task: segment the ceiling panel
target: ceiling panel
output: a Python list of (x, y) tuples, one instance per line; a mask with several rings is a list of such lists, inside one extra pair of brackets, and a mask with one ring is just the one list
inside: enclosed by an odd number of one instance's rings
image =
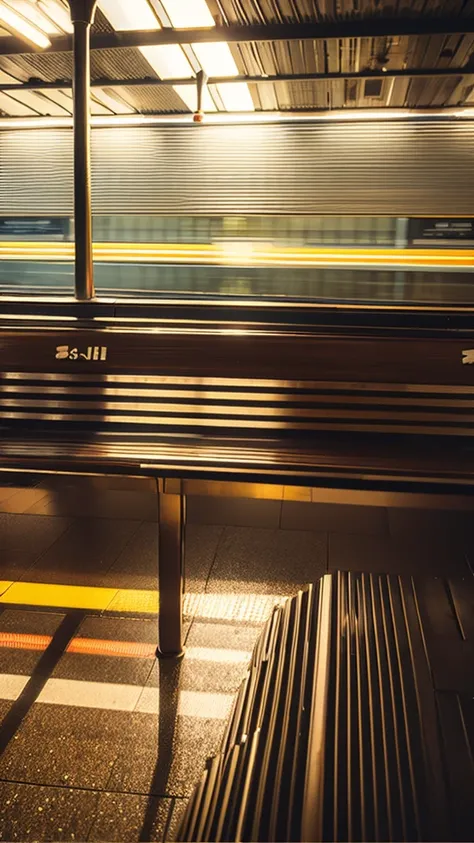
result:
[[(251, 76), (290, 76), (296, 74), (351, 74), (380, 71), (380, 80), (346, 79), (308, 80), (250, 84), (254, 105), (259, 110), (307, 110), (333, 108), (404, 107), (438, 107), (474, 102), (474, 34), (446, 35), (347, 38), (322, 40), (300, 40), (231, 44), (230, 48), (240, 74)], [(208, 0), (209, 7), (217, 22), (225, 24), (299, 23), (348, 17), (414, 15), (438, 14), (456, 16), (474, 15), (474, 0)], [(72, 54), (64, 52), (31, 52), (24, 54), (0, 57), (0, 70), (23, 82), (32, 81), (57, 82), (59, 87), (67, 87), (72, 75)], [(114, 80), (154, 79), (156, 74), (138, 48), (92, 50), (91, 58), (92, 79), (112, 90)], [(183, 103), (171, 86), (146, 85), (115, 88), (116, 94), (133, 108), (144, 113), (175, 113), (183, 110)], [(448, 69), (465, 68), (465, 75), (401, 78), (384, 77), (384, 70), (425, 69)], [(93, 29), (95, 33), (111, 32), (111, 25), (98, 9)], [(3, 98), (5, 107), (11, 101)]]

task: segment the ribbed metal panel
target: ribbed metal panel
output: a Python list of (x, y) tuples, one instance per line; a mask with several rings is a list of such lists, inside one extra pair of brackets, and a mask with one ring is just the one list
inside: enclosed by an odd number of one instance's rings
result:
[[(274, 610), (256, 646), (248, 672), (237, 697), (221, 750), (209, 763), (188, 805), (176, 839), (182, 841), (246, 841), (471, 840), (474, 823), (472, 795), (472, 695), (464, 681), (465, 694), (459, 694), (461, 674), (469, 671), (472, 622), (466, 632), (457, 618), (466, 617), (474, 593), (472, 575), (454, 583), (394, 576), (340, 572), (326, 577)], [(444, 665), (457, 664), (448, 687), (439, 676), (432, 677), (433, 656), (441, 651)]]
[(0, 132), (0, 213), (8, 215), (32, 215), (36, 214), (55, 215), (66, 215), (72, 213), (73, 205), (72, 131), (37, 130), (25, 131)]
[[(93, 197), (95, 214), (130, 213), (181, 214), (257, 214), (274, 213), (402, 215), (472, 215), (474, 211), (474, 181), (465, 175), (474, 171), (474, 121), (447, 122), (430, 120), (421, 122), (378, 122), (220, 126), (113, 128), (93, 131)], [(72, 148), (70, 131), (37, 130), (25, 132), (8, 131), (0, 133), (0, 214), (72, 213)]]

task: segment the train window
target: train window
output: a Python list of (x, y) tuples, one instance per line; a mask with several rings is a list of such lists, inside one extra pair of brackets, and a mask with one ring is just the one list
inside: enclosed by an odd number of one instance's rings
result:
[[(387, 216), (335, 214), (321, 215), (214, 215), (96, 214), (93, 220), (95, 279), (97, 294), (195, 295), (248, 296), (323, 300), (470, 304), (474, 298), (473, 275), (474, 221), (470, 218), (414, 218)], [(26, 217), (0, 217), (0, 292), (70, 291), (73, 286), (73, 225), (70, 218)], [(38, 253), (38, 240), (46, 246)]]

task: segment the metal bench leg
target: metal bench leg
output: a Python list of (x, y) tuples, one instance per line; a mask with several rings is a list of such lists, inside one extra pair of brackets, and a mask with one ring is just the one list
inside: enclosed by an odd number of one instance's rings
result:
[(164, 491), (166, 485), (158, 479), (158, 556), (159, 578), (159, 646), (157, 652), (158, 658), (180, 658), (184, 653), (182, 637), (183, 587), (184, 565), (185, 498), (180, 492)]

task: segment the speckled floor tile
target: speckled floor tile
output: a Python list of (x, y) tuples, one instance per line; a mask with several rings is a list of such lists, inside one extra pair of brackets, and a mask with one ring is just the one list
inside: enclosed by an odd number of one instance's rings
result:
[(0, 779), (49, 785), (59, 785), (102, 790), (106, 785), (116, 758), (120, 751), (123, 737), (127, 733), (130, 714), (126, 712), (108, 711), (38, 703), (34, 705), (0, 759)]
[(14, 487), (2, 484), (0, 487), (0, 509), (2, 509), (3, 503), (13, 496), (18, 490)]
[(388, 512), (390, 535), (394, 538), (404, 538), (427, 539), (431, 542), (435, 536), (445, 543), (449, 542), (462, 545), (468, 539), (474, 535), (474, 513), (469, 511), (399, 508), (391, 508)]
[(382, 507), (336, 504), (314, 503), (306, 503), (290, 501), (284, 501), (282, 508), (281, 527), (285, 529), (364, 534), (370, 534), (383, 535), (388, 533), (388, 519), (386, 509)]
[(0, 700), (0, 724), (6, 716), (9, 711), (11, 707), (12, 703), (10, 700)]
[(323, 533), (228, 527), (220, 544), (207, 588), (209, 592), (266, 593), (290, 595), (307, 583), (319, 578), (326, 570), (327, 544), (327, 535)]
[(44, 499), (47, 493), (44, 489), (36, 487), (31, 488), (14, 488), (11, 490), (13, 494), (9, 495), (5, 500), (0, 497), (0, 511), (4, 513), (15, 513), (19, 514), (28, 512), (30, 508)]
[(70, 519), (59, 517), (45, 517), (21, 514), (0, 513), (0, 579), (15, 579), (23, 576), (39, 557), (58, 540), (61, 535), (67, 530), (71, 523)]
[[(143, 523), (118, 558), (107, 575), (107, 583), (119, 588), (153, 589), (157, 588), (158, 542), (157, 523)], [(185, 550), (185, 568), (186, 586), (188, 590), (202, 591), (211, 568), (223, 529), (222, 527), (216, 527), (190, 524), (186, 527)]]
[(187, 798), (174, 798), (171, 811), (171, 815), (165, 839), (171, 843), (175, 841), (179, 826), (186, 808), (188, 800)]
[(416, 536), (401, 538), (393, 538), (377, 536), (363, 536), (344, 534), (331, 534), (329, 545), (329, 571), (348, 570), (381, 573), (400, 573), (418, 575), (433, 575), (445, 573), (464, 573), (466, 565), (464, 552), (453, 544), (436, 537)]
[(139, 528), (139, 522), (131, 520), (113, 520), (93, 518), (79, 518), (71, 526), (50, 549), (46, 551), (29, 575), (30, 582), (49, 582), (65, 584), (90, 585), (104, 585), (106, 573)]
[[(113, 683), (119, 683), (143, 686), (149, 677), (154, 661), (150, 658), (112, 656), (69, 652), (63, 655), (53, 674), (54, 678)], [(155, 620), (100, 617), (87, 617), (82, 623), (77, 633), (77, 637), (104, 640), (114, 642), (141, 642), (153, 645), (152, 650), (156, 649), (158, 637), (157, 624)]]
[(73, 485), (51, 490), (40, 499), (32, 503), (28, 511), (35, 514), (50, 515), (65, 515), (73, 517), (80, 517), (137, 520), (156, 520), (157, 512), (156, 493), (145, 491), (125, 489), (111, 489), (97, 488), (92, 485), (87, 486)]
[[(180, 690), (224, 694), (235, 694), (245, 674), (254, 645), (258, 637), (261, 627), (257, 625), (206, 623), (194, 621), (186, 641), (186, 653), (181, 663), (179, 683)], [(146, 684), (147, 687), (159, 687), (160, 682), (159, 673), (160, 667), (159, 663), (154, 663)]]
[(246, 671), (254, 647), (264, 623), (264, 618), (260, 624), (240, 622), (231, 623), (208, 622), (195, 620), (188, 636), (181, 680), (183, 688), (224, 693), (235, 693), (240, 685)]
[(189, 497), (187, 511), (188, 523), (197, 524), (236, 526), (270, 528), (278, 528), (280, 519), (281, 501), (201, 496)]
[(115, 841), (126, 843), (139, 840), (154, 841), (163, 841), (172, 805), (172, 799), (141, 796), (130, 794), (102, 793), (99, 798), (94, 821), (88, 837), (89, 841)]
[[(107, 785), (107, 790), (146, 793), (158, 795), (184, 796), (189, 795), (204, 769), (206, 758), (217, 751), (225, 728), (225, 721), (202, 717), (177, 716), (172, 702), (168, 698), (164, 715), (160, 716), (135, 712), (129, 715), (120, 750)], [(159, 719), (162, 724), (160, 730)]]
[(7, 551), (0, 550), (0, 580), (7, 580), (16, 581), (22, 579), (27, 581), (29, 572), (32, 571), (35, 563), (36, 554), (19, 550), (15, 550), (11, 549)]
[[(0, 633), (47, 636), (53, 636), (65, 615), (57, 613), (39, 612), (21, 610), (7, 609), (0, 614)], [(30, 675), (42, 655), (43, 650), (21, 649), (10, 646), (0, 646), (0, 673)]]
[(0, 782), (0, 839), (6, 841), (78, 841), (85, 840), (91, 825), (91, 818), (95, 814), (98, 801), (98, 794), (92, 791), (77, 790), (66, 787), (54, 788), (15, 783)]

